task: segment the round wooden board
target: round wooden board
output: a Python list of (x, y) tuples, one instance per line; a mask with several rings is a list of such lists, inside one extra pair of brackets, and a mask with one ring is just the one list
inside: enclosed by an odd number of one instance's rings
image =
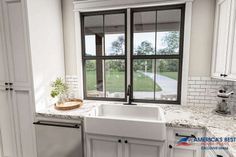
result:
[(78, 108), (83, 105), (83, 101), (80, 99), (70, 99), (65, 102), (66, 103), (60, 104), (56, 104), (54, 105), (55, 109), (60, 110), (70, 110)]

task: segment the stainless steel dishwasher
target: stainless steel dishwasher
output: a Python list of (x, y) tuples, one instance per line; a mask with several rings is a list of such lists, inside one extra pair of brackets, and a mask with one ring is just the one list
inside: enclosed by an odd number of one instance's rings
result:
[(35, 124), (37, 148), (37, 153), (38, 157), (83, 157), (83, 151), (82, 128), (81, 124), (69, 123), (54, 122), (44, 121), (40, 121), (33, 123)]

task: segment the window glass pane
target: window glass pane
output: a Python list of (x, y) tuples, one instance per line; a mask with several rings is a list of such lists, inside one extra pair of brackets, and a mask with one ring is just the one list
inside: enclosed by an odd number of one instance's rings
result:
[(85, 16), (84, 19), (84, 25), (85, 43), (85, 52), (86, 56), (101, 56), (103, 52), (103, 42), (104, 38), (103, 23), (103, 15), (99, 15), (97, 16)]
[(167, 10), (157, 11), (157, 30), (156, 49), (156, 54), (163, 55), (167, 54), (165, 55), (178, 54), (179, 52), (180, 34), (181, 16), (181, 10), (179, 9), (175, 9), (177, 10)]
[(124, 92), (125, 94), (125, 61), (123, 60), (107, 60), (105, 61), (105, 65), (106, 73), (105, 71), (106, 79), (106, 96), (110, 98), (123, 98), (125, 97)]
[(105, 55), (108, 56), (121, 55), (125, 55), (125, 18), (125, 14), (111, 14), (109, 15), (105, 15), (105, 27), (104, 25), (105, 33)]
[[(151, 59), (137, 59), (133, 60), (133, 97), (136, 99), (149, 99), (154, 100), (154, 75), (155, 71), (154, 70), (155, 64), (155, 60)], [(157, 87), (155, 88), (160, 88), (158, 87)]]
[(134, 20), (133, 29), (133, 54), (136, 55), (151, 55), (155, 54), (155, 43), (156, 17), (156, 12), (154, 11), (151, 11), (147, 12), (138, 12), (133, 14), (133, 22)]
[(86, 80), (85, 79), (86, 87), (86, 91), (87, 97), (104, 97), (104, 93), (103, 76), (103, 67), (102, 69), (103, 61), (101, 60), (86, 60), (85, 64)]
[[(159, 59), (157, 60), (156, 61), (156, 84), (157, 84), (156, 89), (155, 96), (156, 100), (163, 100), (176, 101), (177, 99), (177, 94), (178, 80), (179, 64), (179, 60), (177, 59)], [(158, 87), (160, 88), (157, 88)]]

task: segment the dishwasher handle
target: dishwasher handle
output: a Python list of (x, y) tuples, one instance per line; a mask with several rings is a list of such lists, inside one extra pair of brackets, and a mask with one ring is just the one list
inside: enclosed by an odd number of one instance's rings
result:
[(71, 128), (75, 128), (79, 129), (81, 126), (81, 124), (71, 123), (65, 123), (57, 122), (43, 121), (39, 121), (32, 123), (35, 125), (42, 125), (49, 126), (62, 127)]

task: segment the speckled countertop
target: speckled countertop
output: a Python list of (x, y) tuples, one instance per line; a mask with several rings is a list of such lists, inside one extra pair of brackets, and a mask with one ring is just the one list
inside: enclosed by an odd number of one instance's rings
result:
[(92, 113), (94, 109), (97, 104), (94, 100), (94, 102), (90, 101), (92, 102), (87, 101), (89, 102), (84, 103), (80, 108), (71, 110), (65, 111), (56, 110), (53, 105), (48, 107), (48, 108), (43, 109), (36, 112), (36, 117), (53, 118), (65, 119), (72, 120), (79, 120), (83, 118), (84, 116), (88, 116)]
[[(219, 115), (213, 112), (214, 108), (208, 107), (202, 107), (190, 106), (168, 105), (155, 105), (162, 107), (165, 112), (166, 123), (167, 127), (175, 127), (194, 128), (198, 128), (205, 129), (211, 135), (215, 137), (236, 137), (236, 118), (231, 116), (225, 116)], [(35, 117), (61, 118), (75, 120), (80, 119), (91, 114), (94, 110), (96, 105), (100, 104), (104, 104), (106, 102), (86, 101), (81, 108), (69, 111), (59, 111), (55, 110), (53, 106), (43, 110), (37, 112)], [(231, 146), (229, 150), (230, 155), (236, 157), (236, 146)]]

